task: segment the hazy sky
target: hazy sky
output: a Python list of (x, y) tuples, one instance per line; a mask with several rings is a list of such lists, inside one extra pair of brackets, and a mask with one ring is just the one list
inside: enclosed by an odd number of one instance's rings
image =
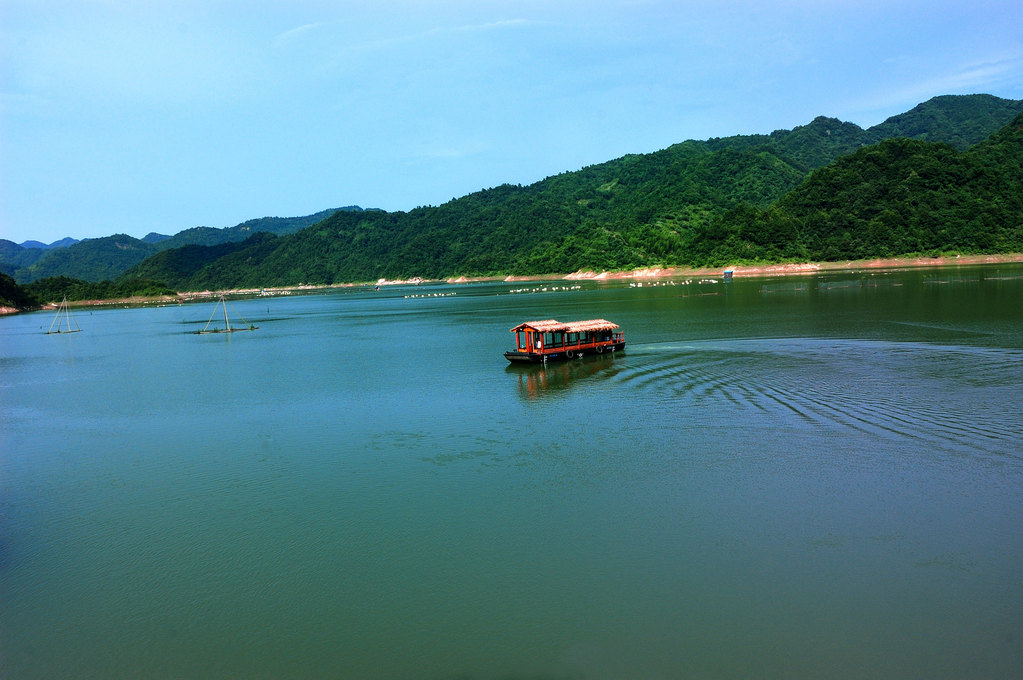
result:
[(347, 204), (401, 211), (435, 204), (504, 182), (525, 184), (631, 153), (651, 152), (684, 140), (789, 129), (826, 114), (867, 127), (939, 94), (983, 93), (1023, 100), (1023, 4), (1018, 0), (786, 0), (586, 0), (293, 1), (141, 0), (98, 2), (0, 0), (0, 237), (15, 241), (175, 232), (198, 225), (225, 227), (261, 216), (297, 216)]

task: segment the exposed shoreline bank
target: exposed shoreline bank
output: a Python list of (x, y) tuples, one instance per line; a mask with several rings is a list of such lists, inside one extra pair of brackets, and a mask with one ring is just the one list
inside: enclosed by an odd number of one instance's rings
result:
[[(218, 291), (201, 291), (181, 292), (176, 295), (146, 298), (140, 297), (102, 300), (85, 300), (69, 302), (72, 307), (138, 306), (161, 306), (214, 300), (222, 294), (235, 297), (276, 297), (298, 292), (372, 286), (410, 285), (427, 283), (445, 283), (454, 284), (488, 282), (520, 282), (554, 280), (577, 281), (608, 281), (637, 279), (641, 280), (706, 276), (721, 276), (725, 270), (732, 271), (735, 278), (748, 278), (810, 275), (823, 272), (962, 266), (1023, 263), (1023, 252), (994, 255), (971, 255), (932, 257), (894, 258), (832, 262), (820, 262), (692, 268), (686, 267), (647, 268), (628, 271), (580, 271), (571, 273), (528, 276), (459, 277), (446, 279), (434, 279), (380, 280), (372, 282), (237, 289)], [(0, 315), (19, 313), (17, 309), (0, 306)], [(56, 305), (43, 305), (42, 310), (53, 309)]]
[[(531, 276), (485, 277), (463, 277), (447, 279), (446, 283), (465, 283), (491, 281), (505, 281), (509, 282), (551, 280), (609, 280), (694, 277), (699, 276), (721, 276), (724, 271), (732, 271), (734, 277), (750, 278), (793, 275), (812, 275), (820, 272), (841, 271), (904, 269), (908, 268), (1023, 263), (1023, 252), (994, 255), (974, 255), (902, 258), (882, 258), (833, 262), (819, 262), (691, 268), (685, 267), (647, 268), (621, 272), (601, 271), (581, 271), (568, 274), (558, 274)], [(394, 281), (387, 284), (408, 284), (416, 281)]]

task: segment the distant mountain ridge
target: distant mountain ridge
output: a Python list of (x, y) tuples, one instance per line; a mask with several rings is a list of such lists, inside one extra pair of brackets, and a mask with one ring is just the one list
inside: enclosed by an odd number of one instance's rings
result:
[[(846, 252), (844, 245), (815, 243), (812, 239), (814, 212), (790, 215), (773, 205), (838, 160), (874, 148), (885, 136), (907, 128), (938, 142), (919, 141), (926, 149), (947, 148), (958, 159), (956, 148), (980, 143), (1023, 111), (1023, 102), (982, 95), (937, 97), (868, 130), (832, 118), (818, 117), (807, 125), (775, 133), (683, 142), (650, 154), (632, 155), (547, 178), (528, 186), (505, 185), (476, 192), (439, 206), (394, 213), (336, 213), (328, 219), (290, 236), (231, 244), (229, 253), (193, 248), (185, 252), (166, 251), (130, 270), (132, 276), (159, 280), (179, 289), (196, 289), (364, 281), (394, 278), (522, 274), (531, 275), (584, 270), (614, 270), (778, 257), (798, 259), (800, 251), (782, 243), (787, 238), (807, 252)], [(917, 238), (914, 243), (933, 247), (934, 239)], [(909, 243), (892, 233), (891, 243)], [(1014, 242), (1012, 237), (996, 241), (1002, 245)]]
[(26, 248), (49, 249), (55, 248), (68, 247), (80, 241), (69, 237), (64, 238), (49, 244), (45, 244), (34, 240), (29, 240), (20, 244), (21, 247)]
[(1023, 109), (1023, 101), (1004, 99), (985, 94), (972, 95), (941, 95), (919, 104), (907, 112), (890, 117), (881, 123), (864, 129), (855, 124), (819, 115), (811, 123), (788, 130), (779, 130), (767, 135), (751, 135), (712, 139), (707, 142), (715, 149), (726, 147), (736, 149), (760, 147), (774, 148), (779, 154), (792, 159), (801, 167), (808, 170), (823, 166), (840, 156), (849, 154), (862, 147), (876, 144), (886, 139), (901, 137), (947, 143), (961, 150), (980, 142), (1001, 128)]
[(16, 281), (25, 283), (48, 277), (63, 276), (94, 282), (116, 278), (146, 258), (163, 250), (188, 245), (214, 245), (245, 240), (255, 233), (290, 234), (324, 219), (336, 211), (363, 211), (359, 206), (349, 206), (298, 217), (266, 217), (249, 220), (233, 227), (225, 228), (197, 227), (184, 230), (172, 236), (151, 233), (141, 239), (122, 234), (79, 241), (67, 238), (43, 248), (35, 247), (28, 248), (0, 238), (0, 271), (13, 276)]
[[(317, 213), (325, 218), (277, 235), (255, 219), (227, 230), (191, 229), (166, 238), (154, 233), (150, 242), (119, 236), (83, 242), (65, 250), (69, 255), (56, 266), (23, 265), (15, 272), (19, 281), (61, 274), (83, 278), (112, 274), (122, 267), (124, 275), (160, 281), (180, 289), (371, 281), (378, 278), (443, 277), (459, 275), (540, 274), (588, 269), (625, 269), (696, 262), (693, 258), (798, 257), (777, 244), (781, 234), (802, 238), (793, 225), (805, 231), (814, 211), (790, 215), (778, 202), (837, 160), (852, 157), (889, 139), (909, 135), (929, 150), (915, 154), (923, 160), (935, 143), (954, 152), (981, 143), (1023, 111), (1023, 102), (984, 95), (938, 96), (868, 129), (821, 115), (806, 125), (767, 134), (685, 141), (653, 153), (629, 155), (522, 186), (504, 185), (472, 193), (439, 206), (392, 213), (357, 209)], [(0, 269), (7, 271), (9, 258), (0, 240)], [(770, 239), (753, 230), (777, 231)], [(91, 247), (97, 251), (92, 262), (84, 255)], [(773, 243), (766, 251), (757, 241)], [(726, 245), (714, 240), (724, 233)]]

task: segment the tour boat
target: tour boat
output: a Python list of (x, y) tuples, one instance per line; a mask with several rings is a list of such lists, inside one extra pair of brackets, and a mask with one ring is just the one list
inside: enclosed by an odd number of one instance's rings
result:
[(553, 319), (524, 322), (510, 330), (517, 338), (517, 349), (505, 353), (505, 357), (511, 362), (538, 363), (579, 358), (585, 355), (609, 353), (623, 350), (625, 346), (624, 332), (618, 331), (619, 325), (603, 319), (599, 319), (564, 323)]

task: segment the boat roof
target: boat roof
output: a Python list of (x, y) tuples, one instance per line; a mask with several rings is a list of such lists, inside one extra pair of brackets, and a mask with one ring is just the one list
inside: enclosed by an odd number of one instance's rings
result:
[(527, 328), (541, 332), (587, 332), (618, 329), (619, 325), (603, 319), (598, 319), (569, 322), (561, 322), (554, 319), (541, 320), (525, 322), (511, 329), (510, 332), (516, 332)]

